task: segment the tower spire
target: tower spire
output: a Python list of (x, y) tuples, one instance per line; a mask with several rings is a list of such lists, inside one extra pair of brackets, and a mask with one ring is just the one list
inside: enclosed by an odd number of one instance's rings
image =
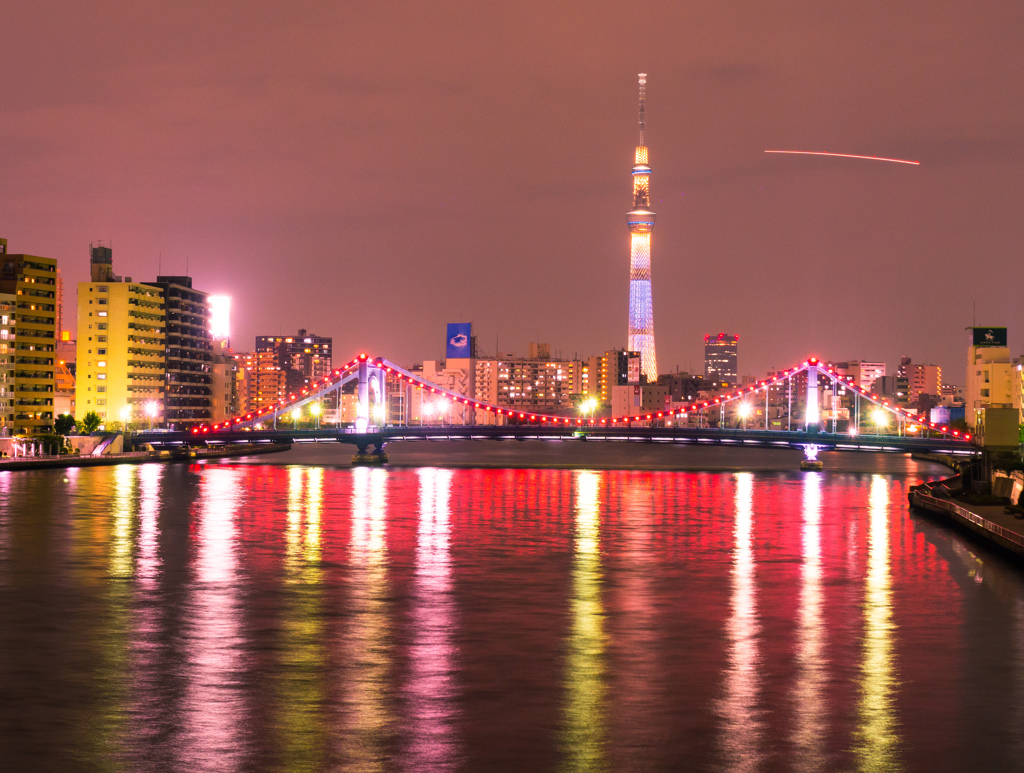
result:
[(635, 163), (632, 170), (633, 186), (633, 209), (626, 214), (631, 237), (628, 350), (641, 352), (641, 370), (650, 384), (656, 382), (658, 375), (655, 352), (651, 284), (651, 237), (656, 214), (650, 209), (650, 179), (651, 171), (645, 139), (645, 111), (646, 73), (639, 73), (639, 143), (635, 152)]
[(645, 137), (645, 102), (646, 80), (646, 73), (639, 73), (639, 146), (646, 146)]

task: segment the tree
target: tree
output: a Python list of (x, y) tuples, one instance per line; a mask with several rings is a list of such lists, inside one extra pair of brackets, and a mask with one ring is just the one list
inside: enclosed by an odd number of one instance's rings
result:
[(74, 418), (71, 414), (61, 414), (55, 419), (54, 426), (54, 431), (56, 435), (66, 436), (72, 433), (76, 426), (76, 422)]
[(83, 418), (80, 424), (80, 429), (83, 434), (90, 434), (96, 430), (100, 425), (103, 422), (95, 411), (89, 411)]

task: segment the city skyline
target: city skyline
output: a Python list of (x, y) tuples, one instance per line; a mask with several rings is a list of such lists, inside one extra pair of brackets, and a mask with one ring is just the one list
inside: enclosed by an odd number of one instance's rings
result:
[[(622, 106), (632, 100), (638, 70), (658, 74), (653, 144), (658, 146), (658, 335), (663, 371), (699, 368), (702, 336), (710, 330), (734, 330), (744, 337), (743, 372), (755, 375), (806, 358), (934, 361), (956, 382), (964, 366), (964, 327), (977, 323), (1008, 326), (1014, 352), (1021, 320), (1016, 181), (1024, 170), (1015, 114), (1023, 86), (1013, 76), (1021, 9), (1008, 3), (978, 11), (964, 3), (943, 14), (924, 4), (887, 9), (892, 24), (877, 26), (875, 11), (823, 8), (813, 15), (789, 11), (645, 8), (632, 19), (598, 3), (584, 27), (568, 10), (527, 8), (520, 18), (500, 11), (443, 8), (432, 21), (412, 10), (396, 17), (355, 16), (344, 24), (331, 10), (300, 8), (287, 17), (246, 20), (231, 40), (219, 38), (238, 21), (232, 14), (202, 16), (189, 4), (139, 20), (116, 9), (58, 19), (28, 8), (10, 14), (12, 75), (0, 87), (0, 157), (9, 184), (0, 195), (0, 231), (17, 251), (57, 258), (69, 289), (86, 278), (88, 243), (111, 240), (122, 272), (138, 279), (189, 272), (203, 288), (235, 298), (234, 339), (248, 342), (261, 330), (314, 329), (346, 346), (411, 361), (440, 353), (444, 323), (472, 318), (483, 346), (524, 351), (530, 339), (583, 355), (623, 345), (621, 176), (634, 125)], [(920, 159), (920, 168), (829, 158), (764, 156), (774, 146)], [(31, 67), (27, 50), (49, 51), (46, 68)], [(577, 45), (564, 49), (547, 44), (578, 29)], [(514, 33), (508, 64), (495, 43)], [(424, 22), (437, 32), (436, 43), (422, 39)], [(630, 41), (647, 29), (643, 52)], [(95, 43), (117, 39), (97, 58)]]

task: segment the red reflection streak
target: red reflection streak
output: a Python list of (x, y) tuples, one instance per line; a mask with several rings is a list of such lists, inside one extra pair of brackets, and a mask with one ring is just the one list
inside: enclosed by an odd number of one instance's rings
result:
[(449, 542), (450, 528), (449, 503), (452, 474), (450, 470), (427, 468), (418, 471), (420, 508), (413, 586), (411, 617), (414, 638), (410, 651), (410, 672), (407, 692), (412, 723), (408, 754), (410, 770), (449, 770), (456, 766), (455, 707), (455, 650), (451, 638), (455, 625), (455, 610), (452, 596)]
[(777, 154), (810, 155), (836, 157), (855, 159), (880, 161), (912, 165), (920, 165), (920, 161), (907, 160), (884, 157), (828, 152), (800, 151), (788, 150), (765, 150), (764, 153)]
[(243, 701), (234, 675), (241, 666), (240, 609), (237, 596), (237, 568), (235, 515), (245, 472), (227, 467), (203, 466), (201, 479), (195, 576), (187, 609), (189, 623), (187, 630), (189, 660), (183, 669), (187, 683), (183, 705), (184, 742), (180, 748), (182, 768), (192, 770), (235, 770), (241, 766)]

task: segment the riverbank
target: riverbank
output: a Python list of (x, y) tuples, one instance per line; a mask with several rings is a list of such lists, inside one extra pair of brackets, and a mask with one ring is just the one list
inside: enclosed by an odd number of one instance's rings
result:
[(926, 512), (971, 533), (1019, 558), (1024, 558), (1024, 520), (1007, 511), (1006, 505), (979, 505), (956, 499), (962, 492), (959, 475), (945, 480), (922, 484), (912, 489), (907, 495), (912, 508)]
[(210, 448), (190, 448), (177, 450), (163, 450), (128, 452), (95, 456), (68, 455), (27, 457), (0, 460), (0, 472), (7, 471), (100, 466), (157, 462), (196, 461), (200, 460), (241, 457), (283, 452), (290, 449), (291, 444), (241, 444), (229, 446), (221, 446)]

